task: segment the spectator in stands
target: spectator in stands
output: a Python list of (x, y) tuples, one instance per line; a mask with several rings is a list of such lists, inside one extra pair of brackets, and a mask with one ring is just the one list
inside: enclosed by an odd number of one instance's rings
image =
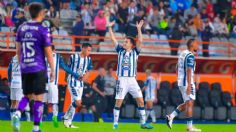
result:
[(163, 17), (167, 16), (167, 12), (165, 8), (164, 9), (164, 5), (163, 1), (160, 1), (159, 4), (159, 8), (158, 6), (159, 12), (159, 14), (161, 19), (166, 19)]
[(201, 15), (200, 14), (196, 14), (198, 15), (194, 16), (193, 21), (193, 23), (197, 30), (198, 34), (198, 36), (201, 36), (201, 32), (203, 31), (203, 22), (201, 18)]
[(203, 8), (201, 12), (201, 19), (204, 20), (208, 19), (208, 15), (205, 8)]
[(75, 19), (78, 13), (79, 12), (74, 11), (76, 10), (71, 10), (69, 7), (69, 3), (68, 5), (65, 1), (65, 3), (63, 3), (63, 8), (61, 8), (60, 13), (60, 18), (63, 19)]
[(159, 28), (160, 28), (159, 24), (161, 20), (161, 17), (160, 17), (158, 8), (154, 8), (153, 11), (154, 9), (153, 14), (148, 14), (148, 15), (147, 19), (151, 26), (151, 27), (156, 35), (157, 32), (158, 33)]
[(216, 34), (218, 37), (228, 37), (228, 33), (229, 33), (226, 21), (226, 18), (219, 19), (221, 18), (217, 17), (216, 17), (214, 21), (214, 26)]
[(49, 10), (46, 15), (49, 16), (49, 17), (52, 21), (56, 27), (59, 27), (59, 21), (60, 23), (59, 17), (59, 13), (60, 12), (56, 11), (55, 6), (51, 5)]
[[(106, 19), (104, 15), (104, 11), (102, 10), (101, 10), (97, 13), (99, 14), (95, 17), (94, 22), (96, 32), (100, 37), (104, 37), (106, 33), (106, 26), (107, 22), (106, 24)], [(104, 39), (100, 39), (99, 42), (104, 41)]]
[(109, 113), (113, 113), (114, 104), (115, 102), (114, 97), (114, 93), (116, 85), (116, 81), (112, 74), (113, 70), (113, 68), (109, 68), (107, 72), (107, 74), (104, 78), (105, 82), (105, 92), (107, 100), (107, 104), (110, 104), (107, 107), (107, 108), (106, 112)]
[(189, 20), (188, 22), (188, 26), (187, 26), (189, 30), (189, 34), (193, 37), (197, 37), (198, 34), (196, 24), (195, 26), (193, 20)]
[(14, 27), (14, 24), (11, 18), (12, 18), (12, 13), (13, 7), (11, 5), (7, 5), (6, 8), (6, 13), (7, 13), (4, 19), (5, 19), (5, 25), (9, 27)]
[[(181, 40), (183, 36), (183, 34), (180, 28), (180, 26), (179, 28), (177, 24), (173, 29), (174, 30), (170, 33), (169, 38), (169, 39), (174, 40)], [(180, 45), (180, 42), (169, 42), (169, 43), (171, 50), (171, 55), (172, 55), (176, 56), (178, 53), (178, 49)]]
[(122, 33), (124, 32), (128, 21), (127, 22), (128, 18), (128, 11), (127, 4), (126, 3), (122, 1), (122, 3), (118, 6), (117, 19), (118, 17), (119, 30), (118, 31)]
[(99, 74), (95, 79), (92, 85), (92, 88), (95, 92), (95, 100), (94, 98), (96, 108), (98, 115), (99, 118), (101, 118), (101, 114), (106, 110), (107, 106), (107, 102), (105, 90), (105, 80), (104, 78), (106, 74), (106, 70), (103, 68), (99, 68)]
[(94, 92), (91, 87), (90, 84), (86, 83), (85, 83), (83, 88), (83, 92), (82, 101), (83, 99), (81, 113), (89, 113), (91, 111), (94, 115), (94, 121), (97, 122), (99, 118), (97, 112), (96, 113), (96, 108), (94, 102)]
[(234, 22), (232, 29), (231, 37), (232, 36), (234, 38), (236, 38), (236, 22)]
[(162, 34), (166, 34), (167, 33), (169, 21), (167, 16), (165, 16), (163, 20), (161, 20), (159, 24), (160, 26), (160, 28), (159, 33)]
[(135, 1), (131, 1), (131, 2), (128, 8), (128, 20), (129, 22), (133, 21), (134, 18), (138, 11), (138, 9)]
[(81, 12), (82, 18), (83, 21), (86, 26), (88, 26), (92, 24), (91, 22), (92, 20), (91, 16), (92, 14), (91, 10), (89, 10), (89, 4), (85, 4), (82, 8)]
[(208, 52), (209, 48), (209, 44), (210, 40), (211, 39), (213, 35), (212, 34), (213, 29), (212, 28), (210, 25), (209, 19), (208, 21), (207, 19), (204, 23), (204, 29), (201, 35), (201, 38), (203, 42), (207, 42), (208, 43), (203, 43), (202, 45), (203, 53), (203, 57), (209, 57), (209, 50)]
[(178, 6), (176, 0), (170, 0), (170, 6), (171, 12), (175, 14), (176, 12), (177, 14)]
[(20, 9), (21, 10), (18, 10), (17, 14), (16, 18), (17, 16), (17, 20), (15, 24), (15, 33), (17, 31), (18, 27), (22, 24), (27, 21), (25, 17), (25, 15), (24, 10)]
[(134, 39), (137, 35), (137, 32), (136, 23), (143, 19), (144, 13), (144, 11), (143, 10), (139, 10), (137, 15), (134, 17), (133, 21), (128, 23), (127, 26), (126, 31), (125, 32), (126, 36), (134, 37)]
[(190, 16), (192, 18), (197, 15), (198, 13), (197, 9), (195, 8), (193, 4), (192, 4), (190, 8), (186, 10), (185, 10), (184, 14), (184, 18), (187, 19), (189, 19)]
[[(78, 15), (76, 21), (76, 23), (72, 30), (73, 30), (73, 35), (78, 36), (83, 36), (84, 27), (84, 23), (82, 19), (82, 16), (80, 15)], [(76, 38), (76, 44), (80, 44), (80, 40), (82, 40), (80, 38)], [(80, 51), (81, 50), (80, 46), (77, 45), (76, 47), (76, 51)]]

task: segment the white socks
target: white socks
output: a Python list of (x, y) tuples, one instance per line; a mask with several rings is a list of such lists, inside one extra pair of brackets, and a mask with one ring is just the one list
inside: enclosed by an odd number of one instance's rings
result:
[(145, 108), (144, 107), (140, 107), (138, 108), (140, 115), (140, 122), (141, 124), (145, 124), (146, 122), (146, 115)]
[(58, 116), (58, 104), (53, 104), (52, 106), (53, 112), (53, 116)]

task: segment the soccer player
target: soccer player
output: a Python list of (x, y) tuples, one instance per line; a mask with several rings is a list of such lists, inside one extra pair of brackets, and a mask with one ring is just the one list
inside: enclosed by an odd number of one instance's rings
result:
[(170, 114), (166, 116), (167, 118), (167, 126), (171, 129), (174, 118), (181, 112), (185, 111), (186, 112), (187, 120), (187, 131), (194, 132), (200, 132), (201, 130), (194, 127), (193, 128), (192, 121), (193, 109), (194, 101), (196, 97), (196, 90), (194, 82), (194, 75), (195, 67), (196, 63), (194, 53), (197, 51), (198, 47), (198, 42), (194, 39), (189, 39), (187, 43), (187, 47), (188, 49), (183, 51), (179, 56), (177, 65), (178, 83), (179, 89), (181, 92), (184, 103), (180, 105)]
[(75, 113), (75, 109), (78, 107), (81, 107), (81, 101), (83, 90), (83, 86), (84, 86), (82, 78), (86, 73), (88, 71), (92, 69), (92, 62), (90, 57), (89, 56), (91, 52), (92, 48), (92, 45), (87, 43), (86, 43), (82, 45), (82, 49), (80, 53), (76, 53), (70, 56), (68, 67), (74, 72), (78, 73), (81, 79), (79, 80), (73, 76), (71, 75), (69, 75), (67, 79), (69, 91), (70, 91), (71, 99), (71, 104), (69, 108), (65, 114), (63, 118), (63, 123), (66, 128), (79, 128), (76, 126), (72, 125), (72, 121)]
[(123, 100), (127, 93), (129, 92), (135, 99), (137, 103), (139, 112), (140, 112), (140, 116), (141, 128), (146, 129), (152, 129), (153, 127), (146, 123), (146, 115), (142, 93), (142, 92), (137, 82), (135, 77), (136, 77), (137, 64), (138, 56), (140, 52), (142, 44), (142, 34), (141, 29), (144, 22), (142, 19), (140, 22), (136, 24), (136, 25), (138, 32), (138, 38), (137, 45), (134, 38), (130, 37), (127, 36), (125, 40), (124, 41), (123, 46), (118, 43), (112, 30), (112, 26), (114, 25), (114, 22), (110, 23), (109, 26), (109, 30), (111, 38), (118, 54), (118, 61), (117, 72), (118, 80), (116, 90), (116, 101), (114, 109), (114, 120), (113, 129), (118, 129), (118, 122), (120, 110)]
[(151, 70), (149, 69), (146, 70), (147, 79), (145, 83), (145, 85), (143, 89), (144, 92), (145, 90), (145, 94), (146, 110), (146, 115), (147, 117), (146, 116), (147, 120), (149, 116), (150, 115), (152, 119), (152, 123), (156, 123), (156, 119), (155, 112), (153, 109), (153, 103), (157, 101), (157, 82), (151, 74)]
[[(58, 93), (58, 83), (59, 71), (59, 67), (60, 67), (69, 74), (70, 74), (77, 79), (79, 78), (79, 74), (73, 72), (64, 62), (62, 56), (61, 56), (57, 53), (55, 53), (55, 50), (54, 45), (52, 45), (53, 55), (54, 68), (55, 78), (53, 82), (50, 82), (50, 77), (48, 79), (48, 81), (46, 85), (46, 89), (47, 93), (46, 93), (44, 98), (44, 102), (47, 102), (49, 107), (52, 107), (53, 115), (52, 119), (54, 127), (58, 127)], [(50, 76), (51, 73), (51, 69), (49, 63), (47, 63), (48, 65), (47, 70), (48, 76)], [(45, 61), (47, 62), (47, 60)]]
[[(12, 59), (9, 65), (8, 70), (8, 81), (10, 85), (10, 92), (11, 106), (10, 110), (11, 120), (13, 115), (13, 114), (16, 110), (19, 102), (23, 96), (22, 83), (21, 79), (21, 75), (20, 66), (18, 62), (17, 55), (15, 55)], [(28, 104), (25, 110), (25, 114), (26, 114), (27, 121), (30, 121), (30, 111), (29, 104)]]
[(51, 68), (50, 81), (53, 82), (54, 80), (54, 66), (52, 54), (50, 34), (47, 28), (42, 26), (41, 22), (44, 19), (45, 13), (43, 5), (39, 3), (31, 3), (29, 7), (29, 12), (32, 20), (25, 23), (20, 26), (17, 32), (16, 39), (16, 48), (18, 59), (20, 64), (22, 79), (22, 84), (23, 92), (24, 96), (19, 103), (17, 111), (13, 114), (13, 125), (14, 131), (20, 131), (20, 122), (21, 114), (25, 109), (30, 100), (34, 100), (33, 112), (34, 122), (33, 132), (41, 132), (39, 125), (42, 117), (43, 109), (43, 101), (42, 103), (44, 97), (47, 80), (47, 68), (45, 59), (45, 55)]

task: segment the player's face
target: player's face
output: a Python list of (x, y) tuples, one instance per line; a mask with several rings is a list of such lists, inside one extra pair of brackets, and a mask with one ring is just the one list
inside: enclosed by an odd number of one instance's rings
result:
[(92, 48), (90, 47), (86, 47), (88, 48), (82, 48), (82, 51), (85, 56), (89, 56), (91, 52)]
[(193, 41), (193, 44), (192, 44), (194, 52), (197, 52), (198, 48), (198, 42), (197, 41)]
[(130, 39), (128, 39), (126, 38), (123, 45), (123, 48), (127, 50), (127, 49), (131, 49), (132, 47), (132, 45)]

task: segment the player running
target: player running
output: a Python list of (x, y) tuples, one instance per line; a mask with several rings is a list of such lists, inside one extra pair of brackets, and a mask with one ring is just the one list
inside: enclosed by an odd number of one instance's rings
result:
[(152, 119), (152, 123), (156, 123), (156, 119), (155, 112), (153, 109), (153, 103), (157, 101), (157, 82), (151, 74), (151, 70), (149, 69), (146, 70), (147, 79), (145, 83), (145, 85), (143, 89), (144, 92), (145, 90), (145, 94), (146, 110), (146, 115), (147, 117), (146, 116), (147, 120), (149, 116), (150, 115)]
[(41, 132), (39, 128), (39, 124), (40, 124), (43, 112), (43, 102), (44, 95), (46, 90), (45, 89), (47, 81), (47, 67), (45, 57), (46, 56), (49, 64), (51, 68), (50, 81), (53, 82), (54, 80), (54, 66), (52, 54), (50, 34), (47, 28), (42, 26), (41, 22), (44, 19), (45, 13), (43, 5), (39, 3), (31, 3), (29, 7), (29, 12), (32, 20), (25, 23), (20, 26), (17, 32), (16, 39), (16, 46), (17, 54), (21, 69), (22, 80), (22, 84), (23, 92), (24, 96), (19, 103), (18, 109), (13, 116), (13, 123), (14, 131), (20, 131), (20, 123), (21, 113), (24, 111), (30, 100), (34, 99), (33, 112), (34, 123), (33, 132)]
[(177, 67), (178, 81), (179, 90), (181, 91), (182, 97), (184, 101), (184, 103), (180, 105), (170, 114), (166, 116), (167, 118), (167, 126), (171, 129), (174, 118), (181, 112), (186, 111), (187, 121), (187, 131), (194, 132), (199, 132), (202, 130), (200, 129), (194, 128), (192, 124), (193, 120), (192, 121), (193, 109), (194, 101), (196, 97), (196, 90), (194, 82), (194, 75), (195, 67), (196, 63), (194, 53), (197, 52), (198, 46), (198, 44), (196, 40), (194, 39), (190, 39), (189, 41), (188, 39), (187, 46), (188, 50), (183, 51), (179, 56), (178, 61)]
[(126, 37), (125, 41), (123, 45), (120, 45), (117, 41), (112, 30), (112, 26), (114, 25), (114, 22), (110, 23), (109, 26), (109, 30), (111, 38), (116, 48), (116, 50), (118, 54), (118, 61), (117, 72), (118, 80), (116, 90), (116, 101), (114, 111), (114, 120), (113, 129), (118, 129), (118, 122), (120, 110), (120, 108), (122, 104), (124, 98), (128, 92), (135, 98), (137, 103), (139, 112), (140, 112), (140, 116), (141, 128), (146, 129), (152, 129), (153, 127), (146, 123), (146, 115), (142, 93), (142, 92), (137, 82), (135, 76), (136, 78), (137, 64), (138, 56), (140, 52), (142, 44), (142, 34), (141, 29), (144, 22), (142, 19), (140, 22), (136, 24), (136, 25), (138, 32), (138, 40), (136, 45), (134, 38), (130, 37)]
[[(18, 62), (17, 55), (15, 55), (12, 59), (9, 65), (8, 70), (8, 81), (10, 85), (10, 93), (11, 105), (10, 112), (11, 118), (12, 120), (13, 113), (16, 112), (17, 107), (19, 102), (23, 96), (22, 83), (21, 79), (21, 75), (20, 66)], [(27, 120), (28, 121), (30, 121), (30, 112), (29, 103), (26, 107), (25, 112)]]
[[(69, 74), (70, 74), (77, 79), (79, 78), (79, 74), (73, 72), (64, 62), (63, 58), (57, 53), (55, 53), (55, 49), (53, 45), (52, 44), (53, 56), (53, 61), (55, 65), (54, 66), (55, 80), (52, 82), (50, 82), (50, 77), (48, 79), (48, 84), (47, 82), (46, 87), (47, 93), (45, 94), (44, 101), (45, 102), (47, 102), (49, 107), (52, 108), (53, 114), (52, 120), (53, 122), (54, 127), (58, 127), (58, 83), (59, 71), (59, 67), (61, 68)], [(47, 71), (49, 77), (51, 73), (51, 69), (49, 64), (47, 63), (47, 66), (48, 64)], [(46, 63), (47, 61), (46, 59)]]
[(83, 88), (84, 84), (82, 79), (86, 72), (92, 69), (92, 62), (90, 57), (89, 56), (91, 52), (92, 48), (92, 45), (86, 43), (82, 45), (82, 49), (80, 53), (76, 53), (70, 56), (69, 64), (68, 65), (70, 69), (74, 72), (78, 73), (81, 79), (79, 80), (73, 76), (71, 75), (69, 75), (67, 79), (69, 91), (70, 91), (71, 99), (71, 104), (69, 108), (65, 114), (63, 118), (63, 123), (66, 128), (79, 128), (76, 126), (72, 125), (72, 121), (75, 113), (75, 109), (78, 107), (81, 107), (81, 100), (83, 92)]

